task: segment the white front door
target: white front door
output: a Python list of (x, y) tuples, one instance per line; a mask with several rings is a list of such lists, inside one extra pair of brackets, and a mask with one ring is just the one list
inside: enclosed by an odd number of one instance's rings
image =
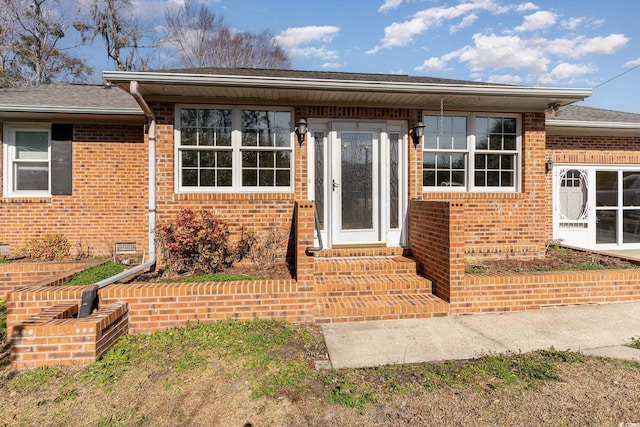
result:
[(329, 187), (332, 207), (331, 212), (332, 236), (333, 244), (368, 244), (381, 242), (380, 223), (380, 194), (379, 161), (381, 141), (381, 130), (374, 125), (363, 125), (357, 126), (345, 124), (340, 124), (333, 129), (331, 147), (332, 157)]

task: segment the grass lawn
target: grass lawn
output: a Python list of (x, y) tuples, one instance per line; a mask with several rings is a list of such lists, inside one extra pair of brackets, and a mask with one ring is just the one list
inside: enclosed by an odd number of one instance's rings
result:
[(93, 426), (195, 426), (290, 425), (294, 426), (335, 425), (614, 425), (640, 421), (640, 363), (616, 361), (551, 350), (520, 354), (486, 355), (470, 361), (388, 366), (368, 369), (314, 370), (313, 361), (323, 356), (325, 349), (321, 334), (315, 326), (264, 320), (244, 322), (229, 320), (216, 323), (196, 324), (147, 335), (129, 335), (120, 340), (103, 359), (87, 367), (75, 369), (43, 368), (16, 374), (9, 371), (6, 357), (0, 367), (1, 420), (8, 425)]

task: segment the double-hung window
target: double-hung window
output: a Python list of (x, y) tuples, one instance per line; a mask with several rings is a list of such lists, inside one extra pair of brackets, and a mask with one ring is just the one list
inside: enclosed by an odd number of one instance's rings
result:
[(51, 144), (51, 135), (50, 126), (31, 125), (27, 126), (7, 125), (5, 129), (4, 156), (4, 196), (47, 196), (51, 195), (50, 174)]
[(461, 114), (456, 115), (428, 114), (424, 116), (425, 130), (423, 148), (423, 187), (425, 191), (516, 191), (519, 187), (519, 168), (521, 152), (521, 137), (519, 116), (513, 115)]
[(293, 179), (292, 112), (286, 110), (193, 107), (179, 107), (177, 111), (176, 142), (177, 156), (177, 192), (232, 191), (291, 191)]

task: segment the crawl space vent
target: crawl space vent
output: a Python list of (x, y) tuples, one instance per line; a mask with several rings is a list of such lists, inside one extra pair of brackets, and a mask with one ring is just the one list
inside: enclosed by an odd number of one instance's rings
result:
[(9, 253), (9, 245), (0, 244), (0, 255), (5, 255)]
[(135, 254), (136, 252), (136, 243), (116, 243), (115, 246), (115, 254)]

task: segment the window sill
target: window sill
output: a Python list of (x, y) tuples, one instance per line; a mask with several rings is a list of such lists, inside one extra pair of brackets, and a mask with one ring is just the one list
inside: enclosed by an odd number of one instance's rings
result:
[(511, 199), (525, 199), (527, 194), (520, 192), (422, 192), (422, 198), (426, 200), (439, 199)]
[(37, 203), (41, 204), (46, 203), (51, 203), (52, 199), (51, 196), (8, 196), (0, 199), (0, 203), (5, 204), (32, 204)]
[(225, 201), (234, 200), (295, 200), (295, 194), (291, 192), (252, 192), (242, 193), (236, 192), (214, 193), (197, 193), (173, 193), (173, 201), (202, 200), (227, 200)]

